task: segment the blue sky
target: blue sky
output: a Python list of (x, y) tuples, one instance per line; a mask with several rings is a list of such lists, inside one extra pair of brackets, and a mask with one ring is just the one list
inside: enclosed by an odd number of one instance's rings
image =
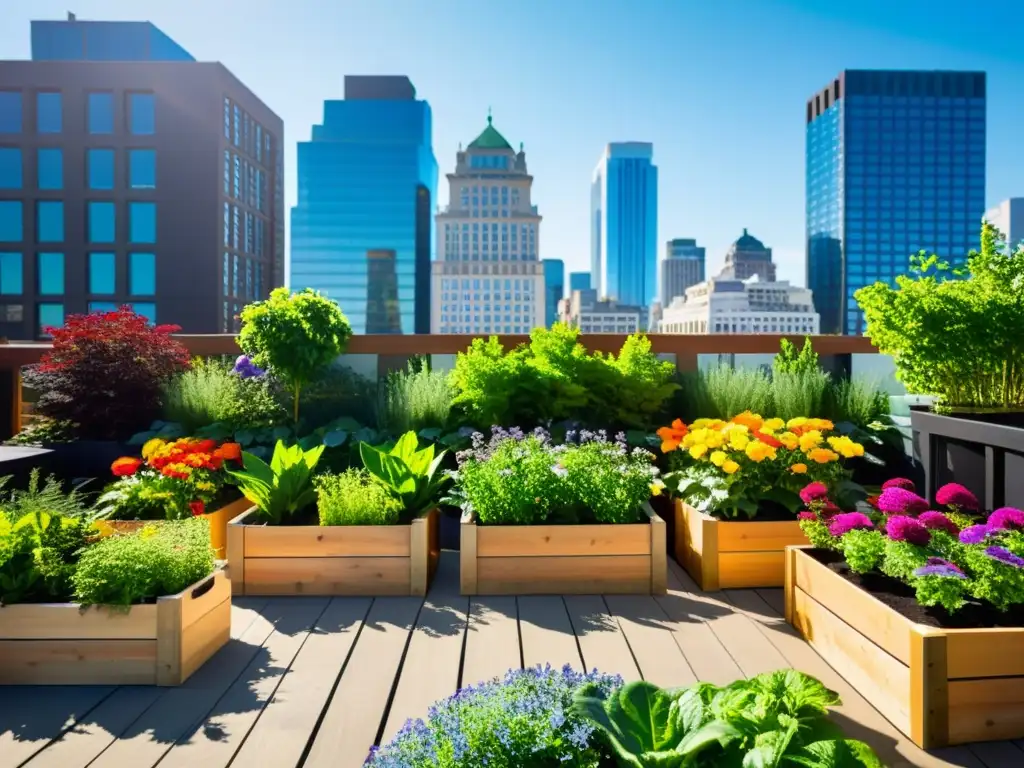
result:
[(289, 208), (295, 197), (295, 141), (307, 139), (325, 98), (341, 98), (344, 74), (407, 74), (433, 109), (435, 151), (442, 176), (439, 204), (448, 202), (443, 174), (452, 170), (458, 142), (470, 142), (483, 127), (490, 106), (497, 126), (512, 144), (524, 143), (542, 216), (540, 256), (565, 259), (568, 271), (589, 268), (588, 218), (590, 177), (606, 142), (632, 140), (653, 142), (660, 175), (659, 240), (693, 236), (708, 249), (709, 269), (717, 271), (727, 247), (745, 227), (774, 249), (782, 277), (804, 282), (804, 107), (806, 99), (844, 68), (978, 69), (988, 71), (988, 205), (1024, 192), (1024, 53), (1017, 31), (1024, 27), (1024, 2), (991, 0), (981, 7), (966, 0), (551, 0), (77, 0), (0, 0), (0, 59), (29, 57), (29, 19), (62, 18), (69, 8), (85, 19), (148, 19), (202, 60), (220, 60), (286, 121), (286, 191)]

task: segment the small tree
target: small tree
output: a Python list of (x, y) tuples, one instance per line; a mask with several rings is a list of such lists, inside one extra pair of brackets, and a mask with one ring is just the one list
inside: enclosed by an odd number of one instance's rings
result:
[(267, 300), (248, 304), (241, 313), (242, 327), (238, 340), (239, 347), (258, 366), (269, 369), (286, 383), (293, 395), (293, 418), (297, 425), (299, 418), (299, 403), (301, 390), (323, 369), (331, 364), (345, 349), (352, 332), (349, 322), (336, 303), (309, 288), (290, 295), (288, 288), (276, 288)]
[(46, 328), (53, 338), (52, 350), (43, 356), (39, 363), (24, 370), (25, 384), (39, 392), (36, 409), (39, 414), (55, 421), (72, 423), (73, 436), (84, 439), (122, 439), (145, 427), (160, 415), (163, 385), (176, 374), (187, 369), (191, 363), (187, 349), (171, 335), (181, 328), (172, 325), (150, 326), (146, 318), (135, 313), (126, 305), (115, 311), (69, 316), (63, 328)]
[(783, 374), (791, 373), (798, 374), (820, 370), (818, 354), (814, 352), (810, 336), (805, 336), (803, 346), (799, 352), (794, 344), (787, 339), (783, 338), (780, 343), (780, 351), (776, 356), (773, 362), (773, 372)]

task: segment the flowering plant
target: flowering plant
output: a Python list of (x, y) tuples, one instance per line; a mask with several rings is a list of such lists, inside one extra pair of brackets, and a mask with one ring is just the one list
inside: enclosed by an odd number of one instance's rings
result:
[(153, 438), (142, 447), (142, 457), (120, 457), (111, 466), (112, 473), (118, 478), (98, 500), (98, 518), (161, 519), (177, 519), (204, 514), (207, 506), (219, 498), (228, 482), (227, 468), (241, 461), (241, 449), (238, 443), (227, 442), (218, 445), (215, 440), (186, 438), (170, 441)]
[(849, 481), (850, 473), (842, 466), (842, 460), (864, 455), (864, 447), (847, 436), (828, 434), (836, 428), (829, 420), (800, 417), (785, 421), (779, 418), (765, 419), (747, 410), (728, 421), (717, 419), (700, 419), (688, 425), (677, 419), (671, 425), (658, 430), (663, 453), (669, 454), (673, 473), (666, 479), (677, 486), (679, 495), (700, 510), (725, 517), (737, 517), (742, 513), (755, 518), (765, 502), (779, 504), (794, 513), (802, 506), (799, 491), (810, 480), (846, 500), (855, 501), (863, 489)]
[(809, 510), (800, 513), (800, 525), (813, 546), (841, 553), (852, 571), (863, 574), (877, 571), (914, 588), (919, 605), (940, 606), (951, 614), (970, 604), (986, 604), (1003, 611), (1024, 602), (1024, 511), (1004, 506), (983, 518), (976, 516), (981, 507), (976, 497), (965, 487), (951, 483), (937, 490), (935, 508), (916, 493), (912, 482), (902, 479), (888, 482), (869, 512), (839, 513), (825, 496), (809, 500)]

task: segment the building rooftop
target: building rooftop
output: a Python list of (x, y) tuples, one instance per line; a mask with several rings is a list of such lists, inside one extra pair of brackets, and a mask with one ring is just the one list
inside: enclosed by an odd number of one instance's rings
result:
[(512, 150), (512, 147), (497, 129), (493, 128), (492, 117), (489, 113), (487, 119), (487, 125), (480, 135), (468, 145), (468, 149), (501, 150)]
[(744, 251), (755, 250), (764, 250), (765, 246), (759, 239), (749, 234), (747, 228), (743, 228), (743, 234), (733, 244), (733, 250), (740, 250)]
[(149, 21), (91, 21), (79, 20), (69, 12), (67, 20), (31, 20), (31, 59), (37, 61), (195, 61), (194, 57), (179, 44)]

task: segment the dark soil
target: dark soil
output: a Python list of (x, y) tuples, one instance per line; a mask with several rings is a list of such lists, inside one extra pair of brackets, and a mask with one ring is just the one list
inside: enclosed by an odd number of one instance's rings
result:
[(948, 629), (978, 629), (998, 627), (1011, 628), (1024, 627), (1024, 606), (1018, 606), (1006, 612), (1002, 612), (990, 606), (971, 602), (953, 615), (939, 607), (923, 607), (916, 602), (914, 590), (902, 582), (879, 574), (869, 574), (863, 575), (852, 572), (840, 554), (828, 550), (814, 549), (806, 553), (846, 580), (864, 590), (884, 604), (911, 621), (927, 626)]
[(737, 517), (729, 517), (714, 513), (709, 514), (722, 522), (749, 522), (753, 523), (766, 522), (793, 521), (797, 519), (795, 513), (791, 512), (783, 506), (770, 502), (764, 502), (759, 505), (757, 515), (753, 518), (748, 518), (742, 511)]

